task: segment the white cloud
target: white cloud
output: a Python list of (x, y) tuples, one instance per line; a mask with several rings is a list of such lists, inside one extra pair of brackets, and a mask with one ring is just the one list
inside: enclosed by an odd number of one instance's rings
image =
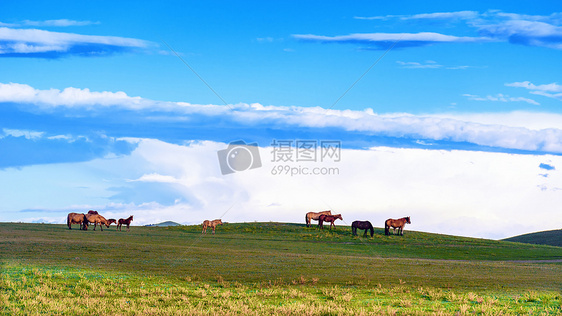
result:
[(308, 34), (298, 34), (292, 35), (295, 39), (324, 42), (359, 42), (363, 43), (396, 41), (405, 42), (434, 43), (443, 42), (476, 42), (489, 41), (491, 38), (483, 37), (463, 37), (447, 35), (433, 32), (421, 32), (417, 33), (360, 33), (338, 36), (323, 36)]
[(536, 85), (528, 81), (521, 82), (517, 82), (509, 83), (504, 84), (509, 87), (515, 87), (524, 88), (529, 89), (531, 94), (539, 95), (560, 100), (562, 101), (562, 85), (555, 83)]
[(423, 63), (417, 62), (411, 62), (397, 61), (397, 64), (401, 65), (403, 69), (404, 68), (423, 69), (429, 68), (432, 69), (439, 68), (443, 67), (443, 66), (434, 61), (427, 61)]
[(4, 135), (0, 135), (0, 139), (6, 136), (19, 137), (23, 137), (27, 139), (38, 139), (44, 136), (44, 132), (42, 132), (26, 130), (13, 129), (3, 128), (3, 131)]
[(410, 15), (388, 15), (384, 16), (362, 17), (354, 17), (355, 19), (368, 20), (385, 20), (397, 18), (403, 20), (444, 20), (467, 19), (473, 19), (478, 17), (479, 13), (476, 11), (457, 11), (453, 12), (443, 12), (429, 13), (425, 13)]
[(540, 105), (540, 103), (539, 103), (534, 100), (528, 98), (520, 97), (510, 97), (510, 96), (499, 93), (500, 94), (492, 95), (488, 95), (484, 97), (483, 97), (476, 95), (468, 94), (464, 94), (462, 95), (466, 97), (470, 100), (477, 101), (481, 101), (504, 102), (525, 102), (534, 105)]
[(146, 49), (154, 44), (147, 41), (137, 39), (111, 36), (101, 36), (85, 35), (70, 33), (54, 32), (36, 29), (17, 29), (5, 27), (0, 27), (0, 57), (6, 56), (10, 57), (14, 56), (25, 57), (56, 58), (73, 55), (82, 56), (94, 56), (105, 55), (138, 49)]
[(58, 27), (81, 26), (85, 26), (95, 24), (100, 24), (100, 22), (84, 21), (80, 21), (65, 19), (58, 19), (54, 20), (36, 21), (28, 20), (24, 20), (21, 24), (28, 26), (43, 26), (50, 27), (48, 26)]

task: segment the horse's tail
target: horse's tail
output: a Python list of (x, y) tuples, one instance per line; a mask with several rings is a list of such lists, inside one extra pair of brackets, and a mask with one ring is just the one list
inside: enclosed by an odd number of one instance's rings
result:
[(307, 213), (306, 215), (305, 213), (305, 222), (307, 227), (310, 227), (310, 220)]
[(352, 234), (353, 236), (357, 235), (357, 227), (356, 227), (352, 225)]
[(68, 215), (67, 218), (67, 225), (70, 230), (71, 228), (70, 219), (70, 215)]
[(390, 227), (388, 223), (388, 221), (386, 221), (385, 224), (385, 235), (389, 235), (390, 234), (389, 231)]

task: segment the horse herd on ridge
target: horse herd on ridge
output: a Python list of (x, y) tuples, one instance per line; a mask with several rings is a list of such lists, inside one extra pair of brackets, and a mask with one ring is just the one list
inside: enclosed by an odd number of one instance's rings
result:
[(117, 229), (121, 231), (122, 225), (126, 225), (127, 231), (129, 231), (129, 226), (133, 219), (133, 215), (129, 216), (126, 220), (122, 218), (118, 220), (114, 219), (107, 219), (96, 212), (98, 211), (90, 210), (87, 214), (79, 213), (69, 213), (67, 217), (67, 224), (69, 229), (72, 229), (72, 224), (80, 224), (80, 230), (88, 230), (88, 224), (94, 224), (94, 232), (98, 224), (103, 232), (103, 225), (105, 225), (108, 229), (113, 222), (117, 225)]
[[(334, 222), (338, 219), (343, 220), (341, 214), (332, 214), (330, 209), (329, 211), (315, 212), (308, 212), (305, 216), (306, 227), (310, 227), (312, 219), (318, 221), (318, 227), (324, 229), (323, 222), (330, 222), (330, 229), (336, 227)], [(410, 217), (399, 218), (401, 219), (387, 219), (385, 222), (385, 235), (390, 235), (390, 228), (393, 228), (393, 234), (395, 234), (398, 228), (398, 235), (403, 235), (403, 230), (406, 224), (411, 224)], [(366, 236), (369, 230), (372, 238), (374, 234), (374, 226), (368, 221), (354, 221), (352, 224), (352, 234), (356, 236), (357, 234), (357, 229), (365, 230), (363, 236)], [(212, 227), (212, 233), (215, 234), (216, 227), (223, 224), (221, 219), (217, 219), (212, 221), (206, 220), (202, 224), (203, 228), (202, 233), (206, 233), (208, 227)]]
[[(343, 220), (341, 214), (337, 214), (333, 215), (329, 209), (328, 211), (316, 212), (308, 212), (305, 216), (306, 227), (310, 227), (312, 219), (318, 221), (318, 227), (323, 228), (323, 222), (330, 222), (330, 230), (332, 226), (335, 228), (335, 224), (334, 223), (336, 219)], [(399, 235), (403, 235), (403, 230), (406, 224), (411, 224), (410, 218), (409, 216), (398, 219), (387, 219), (385, 222), (385, 235), (390, 235), (390, 228), (393, 228), (393, 234), (395, 234), (397, 228)], [(351, 226), (352, 228), (352, 234), (356, 236), (357, 234), (357, 229), (365, 230), (363, 236), (366, 236), (369, 230), (372, 238), (374, 234), (374, 228), (372, 224), (368, 221), (354, 221)]]
[[(114, 219), (106, 219), (96, 211), (90, 210), (87, 214), (73, 213), (69, 213), (67, 219), (68, 228), (71, 229), (71, 224), (79, 224), (81, 230), (87, 230), (89, 224), (94, 224), (94, 230), (98, 224), (103, 232), (103, 225), (109, 228), (112, 223), (117, 223), (117, 229), (121, 231), (122, 225), (126, 225), (128, 231), (133, 218), (133, 214), (126, 219), (121, 218), (118, 221)], [(332, 214), (329, 210), (320, 212), (310, 212), (306, 213), (305, 218), (306, 226), (310, 227), (312, 219), (318, 221), (318, 227), (323, 229), (324, 222), (330, 222), (330, 229), (336, 227), (334, 222), (338, 219), (343, 220), (342, 214)], [(411, 224), (410, 216), (397, 219), (387, 219), (385, 222), (385, 235), (390, 235), (390, 228), (393, 228), (393, 235), (398, 228), (398, 235), (403, 235), (403, 230), (406, 224)], [(374, 234), (374, 229), (372, 224), (368, 221), (354, 221), (351, 226), (353, 235), (356, 236), (358, 229), (364, 230), (364, 237), (369, 231), (372, 238)], [(216, 226), (224, 224), (220, 218), (212, 221), (206, 220), (202, 223), (203, 228), (202, 233), (206, 233), (208, 227), (212, 228), (212, 234), (215, 234)]]

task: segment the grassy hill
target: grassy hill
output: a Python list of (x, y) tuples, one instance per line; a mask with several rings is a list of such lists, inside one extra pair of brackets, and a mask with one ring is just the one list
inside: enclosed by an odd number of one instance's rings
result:
[(532, 244), (547, 245), (562, 247), (562, 230), (552, 230), (548, 231), (545, 231), (527, 234), (511, 237), (503, 240), (508, 241)]
[[(266, 314), (357, 315), (362, 310), (376, 314), (493, 313), (538, 314), (537, 309), (560, 310), (562, 279), (562, 248), (407, 231), (404, 236), (385, 236), (382, 229), (376, 229), (374, 238), (354, 237), (348, 227), (339, 227), (334, 231), (308, 228), (301, 224), (273, 223), (227, 223), (217, 228), (216, 234), (201, 234), (201, 226), (131, 227), (130, 232), (116, 231), (114, 226), (100, 231), (69, 230), (65, 225), (0, 223), (0, 287), (6, 294), (0, 296), (0, 314), (51, 313), (66, 305), (68, 314), (96, 313), (92, 306), (105, 306), (108, 311), (118, 305), (125, 310), (124, 314), (204, 314), (210, 311), (221, 314)], [(58, 303), (49, 305), (55, 297)]]
[(176, 222), (170, 221), (166, 221), (161, 223), (145, 225), (146, 226), (155, 227), (153, 226), (160, 227), (177, 226), (178, 226), (182, 225)]

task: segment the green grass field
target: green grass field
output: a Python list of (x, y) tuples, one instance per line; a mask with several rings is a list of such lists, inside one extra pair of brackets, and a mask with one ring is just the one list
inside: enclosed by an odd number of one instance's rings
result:
[(404, 236), (384, 236), (382, 229), (377, 229), (373, 238), (353, 237), (349, 227), (340, 227), (335, 231), (323, 230), (298, 224), (264, 223), (226, 224), (218, 227), (216, 235), (201, 235), (200, 226), (156, 227), (131, 227), (130, 232), (119, 232), (113, 227), (100, 231), (69, 230), (63, 225), (0, 223), (0, 313), (7, 315), (20, 314), (56, 314), (191, 315), (206, 314), (259, 315), (268, 314), (311, 315), (481, 315), (562, 314), (562, 248), (406, 231)]

